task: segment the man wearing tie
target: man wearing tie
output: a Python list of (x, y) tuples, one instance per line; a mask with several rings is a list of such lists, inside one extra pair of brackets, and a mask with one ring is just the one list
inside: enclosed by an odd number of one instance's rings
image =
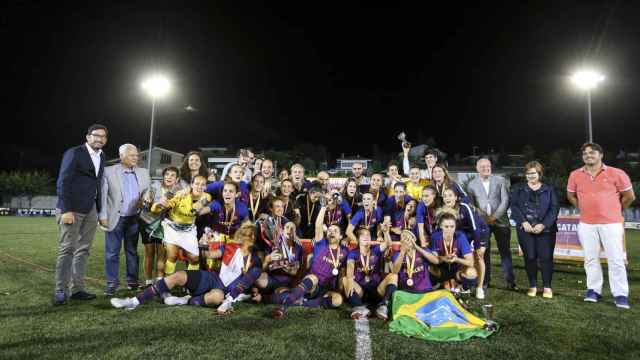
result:
[[(510, 248), (511, 228), (507, 214), (507, 210), (509, 205), (509, 194), (507, 188), (506, 181), (503, 177), (492, 175), (491, 161), (486, 158), (481, 158), (476, 162), (477, 177), (470, 181), (467, 187), (468, 193), (473, 205), (477, 208), (478, 212), (489, 226), (496, 240), (501, 259), (501, 265), (502, 269), (508, 289), (517, 290), (513, 271), (512, 258)], [(490, 238), (487, 242), (487, 247), (484, 258), (486, 266), (486, 274), (484, 278), (484, 288), (488, 287), (490, 279)]]
[(126, 261), (126, 281), (128, 289), (137, 289), (139, 285), (138, 281), (139, 261), (137, 250), (139, 232), (137, 217), (140, 210), (140, 203), (141, 195), (149, 188), (150, 182), (149, 174), (147, 169), (137, 167), (138, 157), (138, 150), (133, 144), (124, 144), (119, 147), (120, 164), (106, 167), (102, 187), (102, 205), (99, 217), (101, 226), (105, 228), (105, 270), (107, 281), (107, 286), (104, 293), (108, 296), (113, 296), (119, 285), (119, 255), (123, 242)]
[(64, 153), (57, 181), (57, 190), (58, 200), (56, 208), (56, 218), (59, 229), (58, 251), (55, 276), (55, 293), (53, 301), (55, 305), (61, 305), (66, 303), (68, 292), (68, 288), (71, 282), (71, 299), (78, 300), (94, 300), (96, 296), (86, 291), (84, 284), (87, 260), (97, 227), (97, 212), (100, 211), (101, 201), (100, 185), (104, 169), (104, 155), (101, 149), (107, 142), (107, 129), (104, 125), (94, 124), (88, 128), (85, 144), (70, 148)]

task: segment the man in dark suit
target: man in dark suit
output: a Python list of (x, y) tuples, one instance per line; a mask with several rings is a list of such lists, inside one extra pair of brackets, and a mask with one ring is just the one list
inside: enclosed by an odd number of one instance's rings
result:
[(56, 217), (59, 228), (59, 236), (54, 304), (59, 305), (66, 303), (69, 284), (71, 283), (71, 299), (78, 300), (91, 300), (97, 297), (93, 294), (89, 293), (85, 290), (84, 279), (88, 257), (98, 224), (98, 212), (100, 208), (100, 187), (104, 169), (105, 157), (101, 149), (107, 143), (107, 129), (104, 125), (94, 124), (88, 128), (85, 144), (71, 148), (64, 153), (57, 182), (57, 191), (58, 199)]

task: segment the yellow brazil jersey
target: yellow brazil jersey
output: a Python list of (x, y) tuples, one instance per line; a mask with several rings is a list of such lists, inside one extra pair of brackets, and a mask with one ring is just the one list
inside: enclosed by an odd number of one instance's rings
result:
[[(171, 209), (168, 214), (169, 219), (179, 224), (193, 224), (196, 217), (192, 212), (194, 201), (191, 194), (188, 194), (182, 197), (176, 196), (168, 201), (168, 208)], [(211, 196), (205, 192), (201, 197), (201, 199), (206, 199), (206, 203), (211, 202)], [(159, 204), (155, 204), (152, 208), (152, 212), (157, 212), (161, 211), (161, 207), (157, 206)]]
[(417, 201), (420, 201), (422, 189), (426, 186), (431, 182), (427, 179), (421, 179), (418, 185), (415, 184), (410, 181), (409, 181), (405, 183), (406, 187), (406, 190), (407, 194)]

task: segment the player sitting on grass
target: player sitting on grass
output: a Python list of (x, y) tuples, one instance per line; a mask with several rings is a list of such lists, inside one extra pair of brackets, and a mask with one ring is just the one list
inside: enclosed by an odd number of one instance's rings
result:
[[(249, 291), (261, 272), (261, 263), (259, 258), (250, 251), (254, 243), (255, 227), (252, 223), (244, 223), (236, 233), (232, 241), (219, 250), (213, 250), (206, 256), (217, 257), (223, 256), (223, 267), (219, 275), (213, 271), (195, 270), (179, 271), (157, 282), (132, 298), (111, 298), (111, 304), (117, 308), (134, 309), (139, 305), (157, 297), (163, 298), (165, 305), (188, 305), (211, 306), (220, 305), (217, 310), (219, 314), (223, 314), (232, 309), (232, 303), (248, 299), (252, 296), (244, 293)], [(170, 290), (177, 286), (183, 286), (192, 294), (182, 297), (175, 297), (170, 294)]]
[[(325, 201), (321, 201), (321, 208), (316, 219), (315, 227), (314, 246), (310, 270), (298, 286), (290, 290), (288, 294), (282, 298), (281, 306), (277, 308), (273, 311), (273, 318), (279, 318), (283, 317), (286, 311), (287, 307), (295, 304), (306, 295), (307, 299), (314, 299), (320, 297), (337, 288), (337, 281), (341, 271), (343, 272), (348, 252), (347, 248), (341, 244), (342, 238), (340, 228), (336, 225), (332, 225), (328, 227), (326, 240), (323, 235), (324, 218), (326, 211)], [(341, 297), (338, 292), (337, 297), (332, 294), (327, 298), (331, 299), (331, 306), (336, 307), (341, 305), (342, 301)]]
[(401, 234), (401, 240), (400, 251), (392, 255), (393, 264), (392, 269), (393, 273), (398, 274), (398, 289), (413, 293), (424, 293), (432, 290), (432, 287), (429, 274), (429, 264), (436, 264), (439, 262), (438, 258), (427, 249), (422, 248), (416, 244), (416, 237), (414, 233), (405, 229)]
[(448, 212), (443, 212), (438, 219), (439, 229), (433, 233), (431, 244), (431, 251), (440, 258), (436, 266), (431, 266), (430, 270), (434, 283), (439, 283), (448, 288), (456, 290), (456, 283), (461, 283), (464, 289), (469, 289), (476, 285), (477, 272), (474, 267), (474, 263), (473, 252), (464, 233), (456, 230), (456, 216)]
[(368, 316), (369, 311), (363, 300), (377, 302), (376, 316), (387, 321), (387, 306), (391, 295), (397, 288), (397, 274), (391, 273), (382, 278), (381, 267), (383, 265), (382, 258), (391, 241), (389, 231), (391, 226), (387, 223), (382, 223), (383, 236), (385, 240), (382, 244), (372, 243), (369, 230), (361, 228), (357, 231), (359, 247), (349, 253), (347, 260), (347, 268), (346, 275), (343, 279), (344, 292), (353, 309), (351, 317), (357, 319)]
[[(284, 226), (283, 234), (278, 230), (272, 243), (273, 247), (268, 247), (269, 254), (265, 258), (263, 265), (263, 272), (256, 282), (256, 286), (260, 291), (269, 292), (282, 287), (292, 287), (295, 279), (303, 264), (304, 251), (297, 238), (296, 231), (296, 225), (292, 222), (287, 222)], [(281, 199), (275, 201), (281, 205), (282, 205)], [(276, 238), (282, 236), (282, 241)]]

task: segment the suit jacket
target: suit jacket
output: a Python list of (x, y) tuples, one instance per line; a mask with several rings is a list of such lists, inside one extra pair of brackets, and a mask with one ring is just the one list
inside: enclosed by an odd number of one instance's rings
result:
[(471, 199), (472, 204), (478, 209), (480, 214), (486, 216), (487, 204), (490, 205), (492, 214), (496, 219), (495, 225), (505, 227), (510, 225), (507, 214), (507, 210), (509, 205), (509, 193), (507, 187), (506, 181), (503, 177), (492, 175), (489, 178), (490, 183), (489, 190), (489, 194), (487, 194), (479, 176), (477, 176), (469, 182), (467, 186), (468, 194)]
[(58, 199), (56, 207), (63, 213), (70, 212), (75, 212), (83, 214), (88, 214), (95, 205), (98, 212), (100, 211), (101, 203), (101, 194), (100, 189), (101, 181), (104, 171), (105, 155), (101, 153), (100, 168), (96, 177), (94, 164), (85, 143), (82, 145), (70, 148), (64, 153), (58, 177), (56, 184)]
[[(104, 177), (102, 183), (102, 207), (99, 218), (100, 220), (107, 219), (107, 231), (112, 231), (116, 226), (119, 220), (123, 202), (123, 184), (122, 173), (123, 167), (120, 163), (105, 168), (104, 173)], [(140, 197), (150, 187), (150, 179), (148, 170), (143, 168), (135, 167), (134, 170), (138, 183), (138, 191)]]
[[(532, 225), (542, 223), (545, 227), (544, 232), (557, 232), (557, 219), (559, 211), (558, 199), (553, 186), (543, 183), (539, 190), (535, 192), (525, 183), (516, 185), (512, 190), (510, 204), (512, 215), (518, 229), (522, 229), (522, 223), (528, 221)], [(527, 208), (535, 208), (537, 217), (533, 220), (527, 219)], [(532, 195), (536, 196), (537, 201), (530, 203)]]

